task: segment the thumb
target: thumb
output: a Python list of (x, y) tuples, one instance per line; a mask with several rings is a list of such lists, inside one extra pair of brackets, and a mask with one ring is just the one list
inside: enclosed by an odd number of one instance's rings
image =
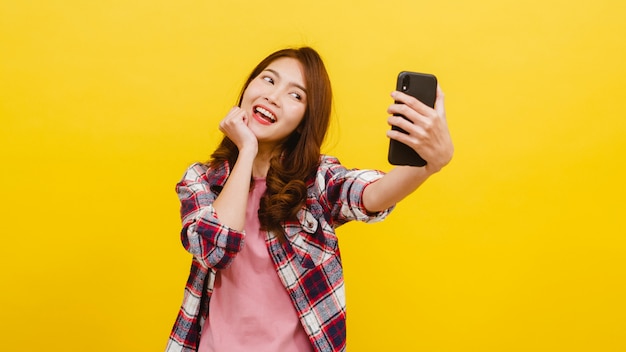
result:
[(439, 84), (437, 84), (437, 91), (435, 103), (435, 109), (439, 115), (445, 119), (445, 117), (446, 119), (444, 102), (445, 96)]

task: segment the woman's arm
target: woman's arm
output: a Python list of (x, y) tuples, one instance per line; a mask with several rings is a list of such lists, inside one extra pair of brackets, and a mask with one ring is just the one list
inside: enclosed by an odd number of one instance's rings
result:
[(254, 161), (258, 151), (258, 143), (256, 137), (253, 133), (247, 126), (247, 118), (243, 110), (238, 107), (234, 107), (220, 123), (219, 127), (221, 131), (233, 141), (239, 150), (238, 158), (224, 187), (215, 201), (213, 206), (221, 222), (226, 225), (238, 231), (242, 231), (245, 224), (245, 216)]
[[(375, 212), (386, 209), (400, 201), (415, 190), (433, 174), (439, 171), (450, 162), (454, 150), (447, 124), (444, 103), (444, 94), (438, 85), (435, 109), (431, 108), (412, 97), (397, 91), (392, 93), (392, 98), (398, 102), (391, 105), (387, 112), (393, 115), (388, 118), (388, 124), (404, 129), (408, 134), (393, 130), (387, 132), (388, 137), (408, 145), (427, 161), (426, 167), (397, 166), (383, 177), (366, 188), (363, 193), (363, 204), (368, 211)], [(400, 116), (393, 116), (397, 114), (405, 116), (409, 121)]]
[(211, 177), (215, 178), (226, 177), (226, 170), (208, 170), (206, 165), (200, 164), (194, 164), (188, 168), (183, 177), (177, 185), (176, 190), (181, 203), (180, 212), (182, 222), (181, 241), (185, 249), (195, 257), (203, 266), (218, 269), (226, 268), (243, 247), (243, 232), (234, 230), (221, 223), (213, 206), (214, 201), (218, 195), (211, 189), (212, 182)]
[[(236, 163), (228, 174), (219, 170), (207, 170), (206, 166), (199, 164), (194, 165), (188, 169), (182, 180), (177, 184), (177, 191), (181, 204), (181, 215), (183, 226), (181, 233), (182, 245), (205, 266), (217, 269), (221, 269), (227, 267), (241, 249), (243, 244), (246, 207), (247, 203), (253, 162), (257, 152), (257, 141), (255, 136), (247, 127), (245, 115), (241, 109), (234, 107), (220, 123), (220, 130), (226, 134), (239, 148), (239, 155)], [(218, 195), (210, 189), (211, 185), (207, 178), (207, 172), (223, 172), (229, 176)]]

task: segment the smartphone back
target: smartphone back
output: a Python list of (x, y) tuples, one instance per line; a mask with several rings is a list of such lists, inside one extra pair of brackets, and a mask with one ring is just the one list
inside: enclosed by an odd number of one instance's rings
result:
[[(437, 81), (436, 77), (432, 74), (428, 74), (405, 71), (399, 73), (397, 80), (396, 90), (400, 91), (412, 96), (432, 108), (434, 107), (436, 97)], [(421, 156), (408, 146), (395, 140), (390, 140), (388, 155), (389, 164), (396, 165), (423, 166), (427, 163)], [(407, 132), (392, 125), (392, 129), (405, 133)]]

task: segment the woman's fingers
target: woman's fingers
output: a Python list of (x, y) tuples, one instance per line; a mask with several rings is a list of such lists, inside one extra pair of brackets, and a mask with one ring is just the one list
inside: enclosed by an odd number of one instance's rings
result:
[(438, 170), (450, 161), (453, 149), (446, 121), (443, 92), (438, 85), (435, 108), (431, 108), (413, 97), (400, 92), (392, 92), (395, 103), (389, 107), (388, 112), (394, 115), (388, 118), (388, 124), (400, 128), (407, 133), (391, 130), (387, 132), (387, 136), (409, 146), (424, 158), (430, 164)]
[(437, 93), (435, 103), (435, 109), (438, 114), (445, 120), (446, 119), (445, 106), (444, 102), (445, 98), (445, 96), (439, 84), (437, 84)]
[(219, 130), (229, 138), (241, 149), (244, 145), (255, 144), (257, 143), (256, 137), (247, 125), (248, 121), (246, 114), (240, 107), (233, 107), (223, 119), (219, 122)]

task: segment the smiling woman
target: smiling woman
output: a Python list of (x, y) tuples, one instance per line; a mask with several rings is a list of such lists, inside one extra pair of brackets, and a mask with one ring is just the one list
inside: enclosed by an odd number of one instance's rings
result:
[(429, 161), (426, 167), (397, 167), (386, 174), (376, 170), (347, 170), (335, 158), (321, 154), (320, 149), (329, 125), (332, 96), (329, 78), (319, 53), (308, 47), (278, 51), (268, 56), (254, 69), (244, 86), (237, 106), (231, 109), (220, 123), (224, 138), (208, 163), (191, 165), (177, 186), (181, 206), (183, 246), (193, 255), (191, 271), (181, 308), (167, 346), (167, 351), (344, 351), (346, 347), (346, 311), (343, 273), (335, 229), (344, 223), (354, 220), (372, 222), (384, 220), (395, 204), (413, 191), (430, 176), (447, 164), (452, 156), (452, 147), (445, 119), (441, 90), (434, 110), (399, 92), (393, 93), (396, 102), (387, 111), (393, 115), (405, 104), (403, 114), (416, 122), (406, 131), (421, 141), (412, 147)]
[[(300, 226), (285, 227), (285, 250), (296, 254), (300, 268), (318, 267), (336, 253), (336, 238), (340, 239), (342, 272), (346, 276), (348, 351), (626, 352), (625, 217), (626, 181), (626, 106), (624, 102), (626, 74), (626, 1), (500, 1), (402, 1), (398, 2), (321, 0), (316, 2), (272, 1), (61, 1), (0, 1), (0, 197), (3, 201), (0, 213), (0, 316), (2, 351), (162, 351), (179, 307), (192, 256), (179, 243), (178, 202), (171, 189), (191, 160), (206, 160), (222, 138), (217, 125), (235, 104), (247, 74), (275, 47), (312, 44), (322, 53), (333, 84), (333, 120), (321, 151), (338, 156), (343, 165), (387, 170), (386, 111), (398, 71), (405, 69), (436, 73), (446, 93), (446, 108), (457, 151), (452, 164), (398, 205), (390, 219), (375, 225), (352, 222), (336, 230), (337, 237), (317, 235), (329, 223), (317, 215), (326, 210), (314, 207), (297, 215)], [(272, 167), (264, 182), (278, 200), (296, 199), (301, 187), (274, 177), (298, 171), (286, 162), (308, 166), (304, 152)], [(309, 101), (325, 77), (304, 63), (306, 94)], [(216, 241), (215, 259), (231, 237), (204, 237), (195, 242), (188, 232), (193, 252), (202, 241)], [(324, 117), (312, 111), (324, 105), (308, 102), (306, 116)], [(286, 287), (290, 306), (301, 294)], [(263, 206), (271, 215), (292, 209)], [(206, 234), (206, 222), (195, 221), (197, 232)], [(247, 231), (244, 246), (253, 248), (252, 235)], [(316, 138), (308, 138), (305, 147), (315, 149)], [(204, 295), (213, 282), (195, 289)], [(307, 130), (303, 122), (301, 135), (324, 131)], [(255, 191), (264, 181), (254, 178)], [(241, 251), (232, 263), (245, 259)]]
[[(283, 139), (293, 132), (302, 121), (306, 108), (306, 93), (304, 79), (300, 63), (296, 59), (285, 57), (274, 61), (258, 76), (250, 82), (242, 97), (241, 108), (245, 116), (249, 115), (253, 117), (248, 126), (255, 135), (259, 145), (260, 153), (271, 152)], [(257, 122), (262, 126), (257, 126)]]

